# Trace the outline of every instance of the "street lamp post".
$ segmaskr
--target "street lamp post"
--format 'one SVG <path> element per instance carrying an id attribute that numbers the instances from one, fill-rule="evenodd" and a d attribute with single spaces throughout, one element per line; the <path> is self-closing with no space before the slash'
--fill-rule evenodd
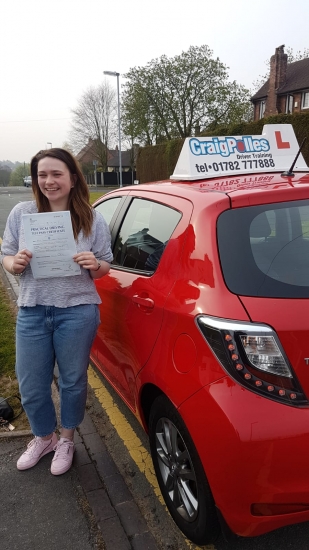
<path id="1" fill-rule="evenodd" d="M 116 72 L 108 71 L 103 71 L 103 74 L 111 76 L 116 76 L 117 78 L 117 89 L 118 109 L 118 125 L 119 145 L 119 186 L 122 187 L 122 165 L 121 144 L 121 134 L 120 113 L 120 102 L 119 83 L 119 79 L 120 73 Z"/>

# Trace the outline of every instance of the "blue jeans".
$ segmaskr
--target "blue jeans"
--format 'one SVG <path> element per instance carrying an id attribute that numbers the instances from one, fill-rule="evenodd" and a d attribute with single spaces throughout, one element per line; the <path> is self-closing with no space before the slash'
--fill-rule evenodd
<path id="1" fill-rule="evenodd" d="M 57 426 L 57 422 L 54 404 L 52 400 L 51 389 L 55 360 L 57 360 L 59 371 L 59 387 L 61 411 L 61 424 L 63 428 L 74 429 L 82 422 L 84 416 L 87 393 L 87 373 L 90 351 L 99 323 L 99 313 L 98 306 L 94 304 L 88 304 L 65 308 L 59 308 L 51 306 L 20 307 L 17 318 L 16 331 L 16 373 L 18 381 L 23 405 L 34 435 L 43 437 L 53 432 Z"/>

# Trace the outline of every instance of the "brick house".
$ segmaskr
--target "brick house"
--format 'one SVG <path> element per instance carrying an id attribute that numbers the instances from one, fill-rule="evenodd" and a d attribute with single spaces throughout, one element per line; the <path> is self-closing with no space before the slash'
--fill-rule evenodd
<path id="1" fill-rule="evenodd" d="M 254 120 L 258 120 L 265 117 L 281 113 L 292 113 L 304 111 L 309 111 L 309 57 L 289 64 L 287 63 L 288 56 L 284 52 L 284 45 L 277 47 L 275 53 L 270 60 L 270 77 L 251 99 L 254 106 Z"/>
<path id="2" fill-rule="evenodd" d="M 97 159 L 99 167 L 100 165 L 99 157 L 95 141 L 89 138 L 88 143 L 84 147 L 76 156 L 77 160 L 83 165 L 87 164 L 91 164 Z M 117 145 L 115 150 L 107 149 L 106 153 L 107 157 L 107 171 L 119 171 L 119 151 Z M 122 171 L 128 171 L 132 169 L 131 167 L 132 165 L 131 151 L 121 151 Z"/>

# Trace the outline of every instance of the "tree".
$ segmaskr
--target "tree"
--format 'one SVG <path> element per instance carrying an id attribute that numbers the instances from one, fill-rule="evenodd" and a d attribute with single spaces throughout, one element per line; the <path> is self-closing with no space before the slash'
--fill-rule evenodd
<path id="1" fill-rule="evenodd" d="M 309 48 L 304 48 L 304 51 L 298 50 L 295 54 L 292 47 L 288 47 L 286 51 L 286 52 L 288 56 L 288 64 L 304 59 L 309 57 Z"/>
<path id="2" fill-rule="evenodd" d="M 239 122 L 247 118 L 250 105 L 250 93 L 244 87 L 228 80 L 227 67 L 217 59 L 212 58 L 213 52 L 206 45 L 199 47 L 192 47 L 171 59 L 164 55 L 158 59 L 154 59 L 144 67 L 132 68 L 125 76 L 127 80 L 125 84 L 122 99 L 122 120 L 124 133 L 133 141 L 138 140 L 144 145 L 157 143 L 179 137 L 187 137 L 211 125 L 215 127 L 219 124 L 227 124 L 233 122 Z"/>
<path id="3" fill-rule="evenodd" d="M 292 47 L 287 47 L 285 54 L 286 53 L 288 57 L 287 62 L 289 64 L 309 57 L 309 48 L 304 48 L 304 51 L 298 50 L 295 54 Z M 269 78 L 270 72 L 270 59 L 264 62 L 267 66 L 267 72 L 262 76 L 261 74 L 256 81 L 253 82 L 253 88 L 256 93 L 266 82 Z"/>
<path id="4" fill-rule="evenodd" d="M 102 170 L 107 170 L 107 152 L 111 139 L 115 138 L 117 127 L 117 108 L 116 93 L 114 89 L 110 87 L 109 82 L 105 82 L 97 87 L 92 87 L 87 90 L 79 100 L 77 108 L 72 110 L 73 116 L 72 129 L 70 133 L 70 144 L 76 154 L 89 142 L 89 138 L 93 143 L 93 150 L 94 156 Z"/>
<path id="5" fill-rule="evenodd" d="M 9 186 L 22 186 L 24 185 L 23 178 L 29 175 L 30 175 L 30 164 L 26 163 L 22 164 L 21 164 L 14 169 L 11 173 L 10 177 Z"/>
<path id="6" fill-rule="evenodd" d="M 73 148 L 69 142 L 65 141 L 64 143 L 63 141 L 62 148 L 65 150 L 74 155 L 74 153 Z"/>

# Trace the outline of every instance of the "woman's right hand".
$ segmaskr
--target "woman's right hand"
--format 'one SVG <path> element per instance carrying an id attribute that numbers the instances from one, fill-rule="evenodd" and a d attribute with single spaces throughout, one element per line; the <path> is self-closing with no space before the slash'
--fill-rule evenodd
<path id="1" fill-rule="evenodd" d="M 13 273 L 20 274 L 24 271 L 28 264 L 29 264 L 32 257 L 32 253 L 27 249 L 22 249 L 14 256 L 12 256 L 12 260 L 11 262 L 9 271 Z"/>

